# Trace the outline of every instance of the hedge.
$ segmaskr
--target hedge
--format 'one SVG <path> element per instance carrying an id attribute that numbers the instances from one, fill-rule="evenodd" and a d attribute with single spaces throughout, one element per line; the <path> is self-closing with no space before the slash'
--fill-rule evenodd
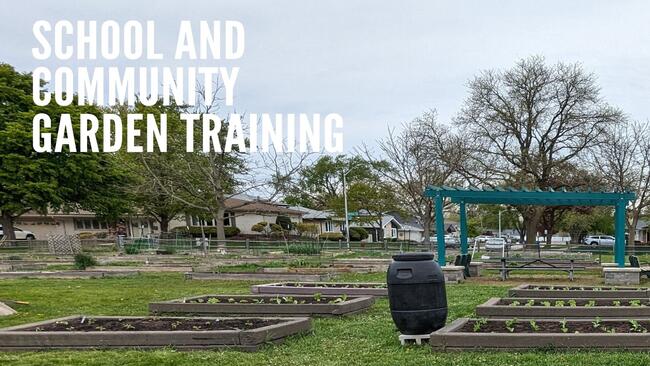
<path id="1" fill-rule="evenodd" d="M 202 237 L 202 232 L 201 227 L 197 226 L 190 226 L 189 229 L 186 227 L 176 227 L 172 229 L 173 232 L 180 233 L 188 234 L 194 237 Z M 241 232 L 239 228 L 235 227 L 224 227 L 224 231 L 225 237 L 232 237 L 237 235 Z M 217 234 L 217 227 L 203 227 L 203 233 L 207 236 L 211 236 L 215 237 Z"/>

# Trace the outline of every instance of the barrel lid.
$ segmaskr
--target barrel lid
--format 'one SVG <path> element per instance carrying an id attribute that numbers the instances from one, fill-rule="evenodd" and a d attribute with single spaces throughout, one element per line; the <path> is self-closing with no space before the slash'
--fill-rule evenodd
<path id="1" fill-rule="evenodd" d="M 434 258 L 434 254 L 430 252 L 415 252 L 411 253 L 404 253 L 393 255 L 393 260 L 398 261 L 422 261 L 433 260 Z"/>

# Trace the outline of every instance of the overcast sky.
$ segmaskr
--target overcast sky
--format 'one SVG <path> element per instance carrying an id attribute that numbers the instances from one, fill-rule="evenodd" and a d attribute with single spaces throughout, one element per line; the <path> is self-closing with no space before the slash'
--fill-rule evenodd
<path id="1" fill-rule="evenodd" d="M 544 55 L 548 61 L 582 62 L 585 69 L 597 74 L 604 98 L 636 119 L 646 121 L 650 116 L 647 106 L 650 93 L 650 3 L 646 1 L 374 1 L 204 1 L 182 0 L 154 1 L 59 1 L 52 2 L 20 1 L 3 2 L 0 18 L 0 61 L 9 63 L 22 71 L 30 71 L 39 64 L 31 57 L 31 48 L 37 45 L 30 30 L 36 19 L 54 20 L 156 20 L 157 43 L 162 51 L 174 48 L 179 20 L 240 20 L 246 28 L 246 50 L 244 58 L 236 63 L 241 69 L 235 93 L 237 110 L 253 112 L 274 112 L 340 113 L 344 119 L 345 148 L 349 151 L 364 140 L 371 141 L 384 135 L 387 126 L 410 120 L 429 108 L 437 108 L 441 121 L 450 121 L 458 111 L 467 93 L 466 82 L 483 69 L 511 67 L 518 59 L 535 54 Z M 44 66 L 54 67 L 60 63 L 48 62 Z"/>

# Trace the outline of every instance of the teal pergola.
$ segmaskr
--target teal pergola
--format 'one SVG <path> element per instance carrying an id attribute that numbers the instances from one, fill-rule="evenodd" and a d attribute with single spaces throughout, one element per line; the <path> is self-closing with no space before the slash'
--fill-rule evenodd
<path id="1" fill-rule="evenodd" d="M 460 245 L 462 254 L 467 254 L 468 250 L 466 210 L 466 204 L 499 204 L 549 206 L 615 206 L 615 261 L 620 268 L 625 266 L 625 223 L 626 207 L 630 201 L 635 200 L 635 194 L 631 192 L 609 192 L 537 190 L 506 188 L 485 189 L 473 188 L 457 188 L 441 186 L 429 186 L 425 191 L 424 195 L 434 199 L 435 209 L 438 261 L 440 265 L 446 265 L 445 254 L 443 204 L 445 198 L 449 198 L 451 202 L 459 204 L 460 212 Z"/>

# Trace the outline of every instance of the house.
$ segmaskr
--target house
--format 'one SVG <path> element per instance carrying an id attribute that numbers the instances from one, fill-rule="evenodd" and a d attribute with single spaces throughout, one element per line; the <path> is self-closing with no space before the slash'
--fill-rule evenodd
<path id="1" fill-rule="evenodd" d="M 334 213 L 330 211 L 322 211 L 299 206 L 291 206 L 290 209 L 302 212 L 302 222 L 316 225 L 318 229 L 318 234 L 326 233 L 343 232 L 344 230 L 344 219 L 335 217 Z"/>
<path id="2" fill-rule="evenodd" d="M 116 223 L 110 224 L 89 211 L 80 210 L 66 213 L 62 212 L 53 212 L 46 215 L 31 211 L 19 216 L 15 221 L 15 226 L 33 232 L 37 239 L 47 239 L 48 235 L 55 234 L 62 234 L 71 235 L 84 233 L 99 236 L 111 236 L 117 234 L 121 234 L 132 237 L 140 237 L 159 234 L 160 230 L 159 225 L 156 220 L 145 215 L 133 215 L 125 216 Z M 263 221 L 274 224 L 279 215 L 287 216 L 295 223 L 302 222 L 303 212 L 289 208 L 286 204 L 272 202 L 255 197 L 244 195 L 238 195 L 226 200 L 226 209 L 224 222 L 225 226 L 234 226 L 239 228 L 242 234 L 258 235 L 250 229 L 257 223 Z M 169 228 L 203 225 L 207 227 L 216 226 L 216 220 L 201 220 L 197 217 L 183 214 L 173 219 L 169 224 Z"/>
<path id="3" fill-rule="evenodd" d="M 139 237 L 159 232 L 159 225 L 155 220 L 144 215 L 132 215 L 122 218 L 118 223 L 111 225 L 103 219 L 97 217 L 93 212 L 84 210 L 79 210 L 70 212 L 60 212 L 56 211 L 44 215 L 34 211 L 29 211 L 15 219 L 14 225 L 22 229 L 32 231 L 36 238 L 44 240 L 50 235 L 60 234 L 65 235 L 84 234 L 94 234 L 100 236 L 106 236 L 121 233 L 125 235 Z M 177 218 L 170 223 L 170 227 L 182 225 L 185 223 Z"/>
<path id="4" fill-rule="evenodd" d="M 650 221 L 640 220 L 639 220 L 636 227 L 635 234 L 635 241 L 637 241 L 643 243 L 650 243 Z"/>
<path id="5" fill-rule="evenodd" d="M 354 221 L 350 222 L 350 227 L 360 227 L 365 229 L 369 234 L 369 238 L 364 241 L 375 242 L 379 240 L 381 231 L 383 231 L 383 236 L 384 240 L 391 240 L 408 241 L 421 242 L 424 238 L 423 233 L 424 231 L 421 225 L 406 219 L 397 214 L 388 214 L 382 216 L 381 224 L 381 228 L 377 227 L 378 222 L 362 222 Z"/>
<path id="6" fill-rule="evenodd" d="M 241 234 L 252 235 L 256 235 L 261 234 L 252 230 L 252 226 L 260 222 L 275 223 L 278 216 L 288 216 L 293 223 L 298 223 L 302 222 L 303 212 L 289 207 L 289 205 L 282 203 L 276 203 L 256 197 L 240 194 L 225 200 L 226 210 L 224 214 L 224 225 L 227 227 L 236 227 L 240 229 Z M 216 226 L 215 220 L 201 220 L 195 216 L 187 216 L 186 222 L 183 226 L 198 226 L 202 224 L 207 227 Z"/>

